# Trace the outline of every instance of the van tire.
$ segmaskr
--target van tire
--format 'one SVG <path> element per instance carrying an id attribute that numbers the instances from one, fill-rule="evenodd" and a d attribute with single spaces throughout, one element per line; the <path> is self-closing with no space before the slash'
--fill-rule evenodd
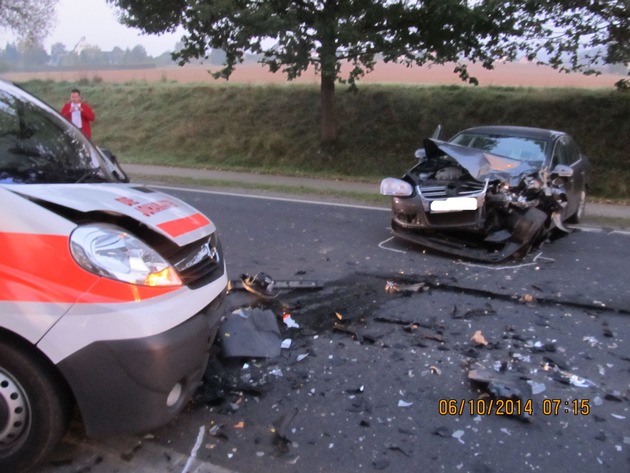
<path id="1" fill-rule="evenodd" d="M 22 472 L 43 461 L 60 442 L 68 427 L 72 404 L 69 391 L 51 364 L 32 350 L 24 349 L 21 344 L 0 339 L 0 471 Z"/>

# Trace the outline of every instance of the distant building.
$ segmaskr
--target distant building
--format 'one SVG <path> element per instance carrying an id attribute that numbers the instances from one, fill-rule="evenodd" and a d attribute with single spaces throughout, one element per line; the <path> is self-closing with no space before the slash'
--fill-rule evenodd
<path id="1" fill-rule="evenodd" d="M 77 42 L 72 51 L 74 53 L 79 54 L 84 50 L 90 46 L 87 42 L 85 36 L 81 37 L 79 41 Z"/>

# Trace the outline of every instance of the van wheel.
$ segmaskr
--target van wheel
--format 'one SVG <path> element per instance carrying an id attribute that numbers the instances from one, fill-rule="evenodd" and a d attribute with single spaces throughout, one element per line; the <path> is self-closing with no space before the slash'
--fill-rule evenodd
<path id="1" fill-rule="evenodd" d="M 68 390 L 52 367 L 39 357 L 12 342 L 0 341 L 0 471 L 24 471 L 41 462 L 58 445 L 67 429 L 72 405 Z"/>

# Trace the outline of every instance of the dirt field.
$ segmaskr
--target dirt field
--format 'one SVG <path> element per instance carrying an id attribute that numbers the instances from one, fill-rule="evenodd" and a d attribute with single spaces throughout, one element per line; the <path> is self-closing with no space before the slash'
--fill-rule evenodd
<path id="1" fill-rule="evenodd" d="M 628 76 L 603 74 L 599 76 L 587 76 L 575 73 L 560 73 L 548 67 L 520 63 L 498 64 L 492 72 L 475 65 L 470 66 L 471 75 L 477 77 L 481 86 L 565 87 L 592 88 L 613 88 L 615 82 Z M 3 78 L 16 81 L 22 81 L 32 79 L 77 81 L 81 79 L 100 79 L 110 82 L 147 81 L 158 81 L 165 80 L 183 82 L 215 82 L 208 72 L 210 66 L 193 66 L 179 67 L 175 66 L 166 68 L 127 70 L 93 70 L 28 73 L 10 73 L 2 74 Z M 396 64 L 378 64 L 373 72 L 362 79 L 362 83 L 436 84 L 463 84 L 453 71 L 454 65 L 409 68 Z M 236 83 L 262 84 L 269 83 L 285 83 L 287 78 L 281 73 L 273 74 L 258 64 L 238 65 L 229 82 Z M 319 78 L 312 69 L 293 82 L 319 84 Z"/>

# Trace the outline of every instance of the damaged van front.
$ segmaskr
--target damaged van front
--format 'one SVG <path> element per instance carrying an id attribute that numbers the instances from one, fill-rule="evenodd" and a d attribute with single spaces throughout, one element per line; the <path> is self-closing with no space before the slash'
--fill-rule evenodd
<path id="1" fill-rule="evenodd" d="M 88 434 L 146 431 L 165 424 L 180 412 L 201 382 L 222 313 L 222 302 L 227 286 L 227 276 L 216 226 L 207 216 L 177 198 L 130 182 L 114 158 L 94 145 L 52 109 L 15 85 L 0 81 L 0 305 L 0 471 L 22 471 L 43 460 L 52 451 L 65 432 L 72 409 L 77 406 Z"/>

